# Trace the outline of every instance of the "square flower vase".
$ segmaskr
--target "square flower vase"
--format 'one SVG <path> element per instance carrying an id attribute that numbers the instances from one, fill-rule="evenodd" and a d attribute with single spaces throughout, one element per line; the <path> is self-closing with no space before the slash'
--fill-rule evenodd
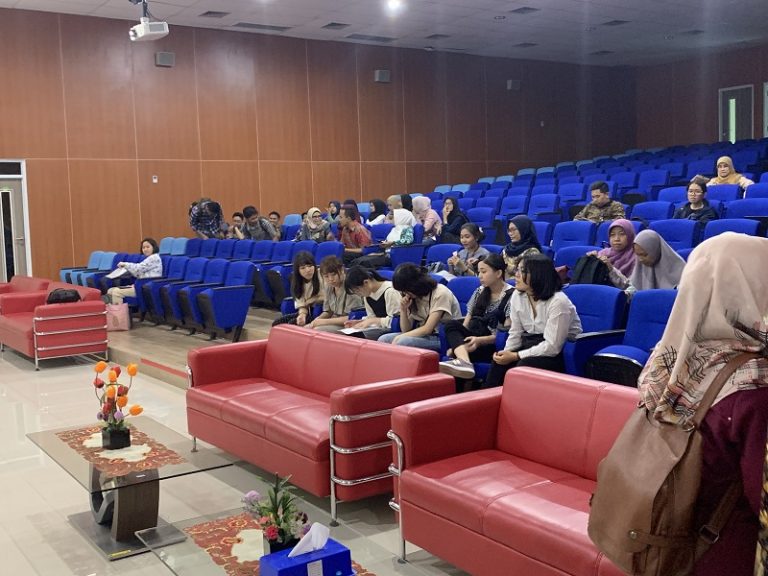
<path id="1" fill-rule="evenodd" d="M 131 443 L 130 440 L 130 429 L 126 427 L 121 429 L 112 429 L 104 428 L 102 431 L 102 447 L 108 450 L 114 450 L 129 447 Z"/>

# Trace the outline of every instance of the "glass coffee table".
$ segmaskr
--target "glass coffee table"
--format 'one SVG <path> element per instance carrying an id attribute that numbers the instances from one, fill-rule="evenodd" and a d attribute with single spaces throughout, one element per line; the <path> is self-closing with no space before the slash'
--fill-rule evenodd
<path id="1" fill-rule="evenodd" d="M 131 446 L 120 450 L 106 450 L 101 447 L 101 427 L 94 425 L 31 433 L 26 436 L 88 491 L 91 510 L 69 516 L 70 522 L 103 552 L 110 561 L 149 551 L 136 537 L 135 531 L 162 526 L 169 543 L 187 538 L 182 532 L 173 532 L 172 527 L 159 518 L 159 481 L 231 466 L 235 461 L 209 449 L 194 446 L 192 440 L 145 416 L 130 419 L 131 435 Z"/>

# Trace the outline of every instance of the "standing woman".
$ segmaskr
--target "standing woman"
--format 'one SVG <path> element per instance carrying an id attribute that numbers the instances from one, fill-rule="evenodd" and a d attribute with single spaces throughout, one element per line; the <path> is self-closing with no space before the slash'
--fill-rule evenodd
<path id="1" fill-rule="evenodd" d="M 692 252 L 681 280 L 676 300 L 662 338 L 653 351 L 638 380 L 641 401 L 657 421 L 681 426 L 689 421 L 717 374 L 729 360 L 744 352 L 760 354 L 742 365 L 726 382 L 700 426 L 702 457 L 701 482 L 695 511 L 701 521 L 708 519 L 730 485 L 740 483 L 743 492 L 718 539 L 699 559 L 692 574 L 696 576 L 752 576 L 758 537 L 762 471 L 765 453 L 768 418 L 768 294 L 765 283 L 768 266 L 768 240 L 729 232 L 706 240 Z"/>
<path id="2" fill-rule="evenodd" d="M 367 339 L 376 340 L 384 334 L 390 332 L 393 319 L 399 312 L 401 297 L 398 291 L 393 288 L 392 282 L 384 279 L 374 270 L 361 266 L 353 266 L 346 272 L 345 287 L 347 293 L 357 295 L 363 299 L 366 312 L 366 316 L 359 320 L 349 320 L 344 324 L 345 328 L 355 328 L 363 330 L 362 335 Z"/>
<path id="3" fill-rule="evenodd" d="M 456 197 L 447 196 L 444 200 L 442 214 L 443 226 L 440 239 L 441 243 L 461 243 L 459 238 L 461 227 L 469 221 L 466 216 L 459 208 Z"/>
<path id="4" fill-rule="evenodd" d="M 159 247 L 157 243 L 153 238 L 148 237 L 143 239 L 141 244 L 140 249 L 145 258 L 141 263 L 119 262 L 116 267 L 127 270 L 133 277 L 138 279 L 149 278 L 158 278 L 162 277 L 163 269 L 162 261 L 159 254 Z M 125 297 L 135 297 L 136 293 L 134 285 L 126 285 L 128 286 L 115 287 L 108 289 L 108 296 L 112 304 L 122 304 Z"/>
<path id="5" fill-rule="evenodd" d="M 327 240 L 330 233 L 330 224 L 325 220 L 323 220 L 321 212 L 316 206 L 309 209 L 305 219 L 303 220 L 295 240 L 299 241 L 312 240 L 318 243 Z"/>
<path id="6" fill-rule="evenodd" d="M 472 379 L 475 375 L 474 362 L 491 362 L 494 354 L 497 328 L 510 316 L 510 301 L 514 288 L 505 282 L 506 265 L 501 254 L 489 254 L 478 262 L 478 275 L 481 286 L 471 295 L 467 308 L 468 313 L 463 320 L 450 320 L 445 323 L 445 336 L 450 348 L 448 354 L 454 356 L 454 360 L 440 362 L 440 371 L 462 379 Z"/>
<path id="7" fill-rule="evenodd" d="M 322 313 L 309 323 L 306 327 L 329 332 L 335 332 L 343 328 L 351 310 L 363 308 L 362 298 L 356 295 L 348 295 L 344 287 L 345 277 L 343 261 L 334 256 L 326 256 L 320 264 L 320 273 L 325 285 Z"/>
<path id="8" fill-rule="evenodd" d="M 295 313 L 284 315 L 274 321 L 273 326 L 286 323 L 303 326 L 312 321 L 312 306 L 321 303 L 324 297 L 324 287 L 313 255 L 307 251 L 301 251 L 294 256 L 290 282 L 290 289 L 291 295 L 294 299 Z"/>
<path id="9" fill-rule="evenodd" d="M 541 253 L 541 248 L 532 221 L 526 215 L 519 215 L 512 218 L 508 224 L 508 235 L 511 242 L 505 246 L 503 254 L 504 258 L 507 263 L 507 275 L 510 277 L 514 276 L 516 268 L 523 257 L 532 254 Z"/>
<path id="10" fill-rule="evenodd" d="M 395 270 L 392 281 L 394 289 L 400 292 L 402 298 L 400 306 L 400 333 L 391 332 L 380 337 L 379 342 L 390 343 L 438 351 L 440 350 L 440 342 L 438 334 L 438 325 L 444 320 L 461 318 L 461 311 L 459 303 L 455 296 L 445 285 L 437 283 L 424 268 L 412 263 L 403 263 Z"/>
<path id="11" fill-rule="evenodd" d="M 565 372 L 562 350 L 567 339 L 572 339 L 582 332 L 581 322 L 574 305 L 562 291 L 561 281 L 551 260 L 542 254 L 530 254 L 522 258 L 516 269 L 516 283 L 510 306 L 510 330 L 504 350 L 495 353 L 484 387 L 500 386 L 507 371 L 514 366 L 527 366 L 559 372 Z"/>
<path id="12" fill-rule="evenodd" d="M 755 183 L 741 174 L 735 171 L 732 159 L 726 155 L 718 158 L 716 166 L 717 171 L 717 175 L 706 184 L 709 186 L 724 184 L 737 184 L 742 190 Z"/>
<path id="13" fill-rule="evenodd" d="M 413 199 L 413 213 L 417 220 L 422 223 L 424 230 L 422 244 L 432 244 L 437 242 L 440 236 L 442 226 L 442 222 L 440 216 L 431 206 L 431 199 L 425 196 L 420 196 Z"/>

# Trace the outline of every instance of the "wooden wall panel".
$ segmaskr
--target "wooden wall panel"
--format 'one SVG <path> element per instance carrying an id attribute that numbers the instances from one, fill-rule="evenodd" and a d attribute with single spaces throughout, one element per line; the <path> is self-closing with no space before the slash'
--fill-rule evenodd
<path id="1" fill-rule="evenodd" d="M 221 204 L 227 222 L 234 211 L 241 211 L 244 206 L 253 205 L 261 212 L 267 212 L 273 209 L 265 199 L 265 195 L 261 193 L 259 178 L 259 163 L 242 161 L 203 161 L 202 166 L 202 195 L 214 199 Z"/>
<path id="2" fill-rule="evenodd" d="M 152 159 L 200 159 L 200 138 L 197 119 L 197 99 L 195 89 L 194 29 L 174 26 L 172 34 L 156 42 L 132 44 L 132 58 L 135 81 L 133 86 L 136 109 L 136 130 L 138 157 Z M 175 67 L 171 68 L 155 66 L 155 54 L 159 51 L 176 53 Z"/>
<path id="3" fill-rule="evenodd" d="M 353 199 L 357 202 L 362 202 L 360 166 L 360 162 L 314 162 L 313 167 L 313 195 L 315 206 L 327 205 L 328 201 L 335 200 L 342 202 L 347 199 Z"/>
<path id="4" fill-rule="evenodd" d="M 523 154 L 524 133 L 522 129 L 523 117 L 523 90 L 528 89 L 522 84 L 523 62 L 499 58 L 488 58 L 485 65 L 486 75 L 486 95 L 487 99 L 486 116 L 488 151 L 488 161 L 498 161 L 508 159 L 521 159 Z M 518 89 L 507 90 L 507 80 L 521 83 Z"/>
<path id="5" fill-rule="evenodd" d="M 449 55 L 447 59 L 446 100 L 447 160 L 452 161 L 462 161 L 479 160 L 484 162 L 487 158 L 486 133 L 486 107 L 485 78 L 483 60 L 473 57 L 461 55 Z"/>
<path id="6" fill-rule="evenodd" d="M 0 157 L 31 158 L 62 158 L 66 156 L 63 97 L 58 24 L 58 15 L 0 9 L 0 35 L 3 45 L 0 61 L 0 78 L 4 86 L 0 93 L 0 122 L 2 136 L 0 140 Z"/>
<path id="7" fill-rule="evenodd" d="M 578 83 L 583 104 L 579 110 L 589 110 L 588 114 L 579 114 L 579 118 L 586 122 L 584 139 L 569 151 L 569 159 L 577 160 L 581 150 L 592 149 L 593 155 L 614 154 L 635 147 L 637 130 L 635 113 L 636 104 L 635 73 L 631 70 L 620 68 L 595 69 L 592 74 L 584 79 L 582 75 Z M 565 109 L 562 102 L 558 110 Z M 574 134 L 574 138 L 579 138 L 581 134 Z"/>
<path id="8" fill-rule="evenodd" d="M 448 177 L 448 164 L 445 162 L 406 162 L 406 191 L 409 193 L 417 192 L 426 193 L 433 191 L 436 185 L 449 184 Z"/>
<path id="9" fill-rule="evenodd" d="M 369 200 L 375 198 L 379 198 L 385 200 L 387 196 L 394 194 L 401 194 L 406 192 L 406 170 L 404 162 L 389 162 L 385 163 L 367 162 L 361 162 L 362 184 L 362 195 L 364 200 Z"/>
<path id="10" fill-rule="evenodd" d="M 557 89 L 563 89 L 562 85 L 556 88 L 556 73 L 550 63 L 541 62 L 537 63 L 526 63 L 523 72 L 523 120 L 521 128 L 524 135 L 522 158 L 532 167 L 550 164 L 555 161 L 556 142 L 559 126 L 556 125 L 554 114 L 555 110 L 555 93 Z"/>
<path id="11" fill-rule="evenodd" d="M 195 33 L 195 58 L 197 69 L 197 92 L 202 160 L 258 160 L 255 84 L 254 49 L 253 36 L 248 34 L 197 29 Z"/>
<path id="12" fill-rule="evenodd" d="M 357 92 L 357 75 L 354 47 L 340 43 L 307 41 L 308 52 L 310 127 L 313 161 L 355 161 L 360 159 L 358 123 Z"/>
<path id="13" fill-rule="evenodd" d="M 85 261 L 92 250 L 101 249 L 130 252 L 134 252 L 142 237 L 137 206 L 139 199 L 137 161 L 105 160 L 69 160 L 74 251 L 75 261 Z"/>
<path id="14" fill-rule="evenodd" d="M 372 46 L 356 45 L 357 57 L 357 72 L 360 127 L 360 153 L 362 161 L 402 161 L 404 157 L 403 92 L 404 85 L 400 51 Z M 378 83 L 374 81 L 374 72 L 379 69 L 390 70 L 391 83 Z"/>
<path id="15" fill-rule="evenodd" d="M 407 161 L 443 161 L 447 159 L 446 142 L 446 100 L 445 95 L 446 73 L 446 56 L 440 53 L 409 50 L 403 52 L 404 86 L 404 110 L 406 143 L 405 148 Z"/>
<path id="16" fill-rule="evenodd" d="M 315 206 L 312 191 L 312 166 L 310 162 L 261 162 L 259 166 L 261 181 L 262 196 L 260 210 L 265 213 L 275 209 L 282 214 L 304 212 L 310 207 Z"/>
<path id="17" fill-rule="evenodd" d="M 149 236 L 159 240 L 166 236 L 191 236 L 191 231 L 188 222 L 188 211 L 192 202 L 198 200 L 201 195 L 201 167 L 199 161 L 183 161 L 149 160 L 138 162 L 138 179 L 140 199 L 141 237 Z M 152 176 L 158 176 L 158 181 L 155 185 L 152 181 Z"/>
<path id="18" fill-rule="evenodd" d="M 672 105 L 672 94 L 675 71 L 673 65 L 643 68 L 637 71 L 636 108 L 637 136 L 636 140 L 637 146 L 643 148 L 672 145 L 674 141 L 674 109 Z"/>
<path id="19" fill-rule="evenodd" d="M 447 167 L 448 169 L 448 180 L 451 184 L 466 183 L 471 183 L 476 182 L 478 178 L 490 175 L 487 170 L 487 166 L 485 162 L 449 162 Z"/>
<path id="20" fill-rule="evenodd" d="M 310 160 L 310 138 L 306 44 L 305 40 L 256 35 L 254 39 L 256 63 L 256 86 L 259 150 L 260 159 L 288 161 L 299 160 Z"/>
<path id="21" fill-rule="evenodd" d="M 70 158 L 118 159 L 125 158 L 135 158 L 136 152 L 133 100 L 133 89 L 131 45 L 126 29 L 126 21 L 62 15 L 61 25 L 67 134 Z"/>
<path id="22" fill-rule="evenodd" d="M 58 270 L 63 267 L 84 264 L 86 260 L 75 260 L 72 237 L 72 215 L 70 207 L 67 160 L 27 160 L 26 165 L 27 185 L 30 231 L 30 241 L 33 267 L 32 275 L 45 278 L 58 278 Z"/>

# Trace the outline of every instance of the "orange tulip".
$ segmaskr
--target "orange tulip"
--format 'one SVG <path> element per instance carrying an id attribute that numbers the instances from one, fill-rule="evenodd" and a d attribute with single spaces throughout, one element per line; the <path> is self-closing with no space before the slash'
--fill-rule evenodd
<path id="1" fill-rule="evenodd" d="M 128 364 L 126 368 L 129 375 L 133 377 L 134 375 L 135 377 L 138 371 L 138 367 L 137 364 L 133 363 L 129 364 Z"/>
<path id="2" fill-rule="evenodd" d="M 107 367 L 107 363 L 103 361 L 100 361 L 95 365 L 94 370 L 95 372 L 100 373 L 104 371 Z"/>
<path id="3" fill-rule="evenodd" d="M 122 408 L 126 406 L 128 402 L 128 400 L 127 396 L 121 396 L 117 398 L 116 403 L 118 407 Z"/>
<path id="4" fill-rule="evenodd" d="M 109 386 L 106 391 L 106 394 L 107 398 L 114 398 L 117 394 L 117 387 L 115 386 Z"/>
<path id="5" fill-rule="evenodd" d="M 114 370 L 110 370 L 108 374 L 108 378 L 110 383 L 113 383 L 117 381 L 117 374 Z"/>
<path id="6" fill-rule="evenodd" d="M 130 407 L 129 412 L 132 416 L 137 416 L 143 412 L 143 408 L 139 405 L 138 406 L 137 404 Z"/>

